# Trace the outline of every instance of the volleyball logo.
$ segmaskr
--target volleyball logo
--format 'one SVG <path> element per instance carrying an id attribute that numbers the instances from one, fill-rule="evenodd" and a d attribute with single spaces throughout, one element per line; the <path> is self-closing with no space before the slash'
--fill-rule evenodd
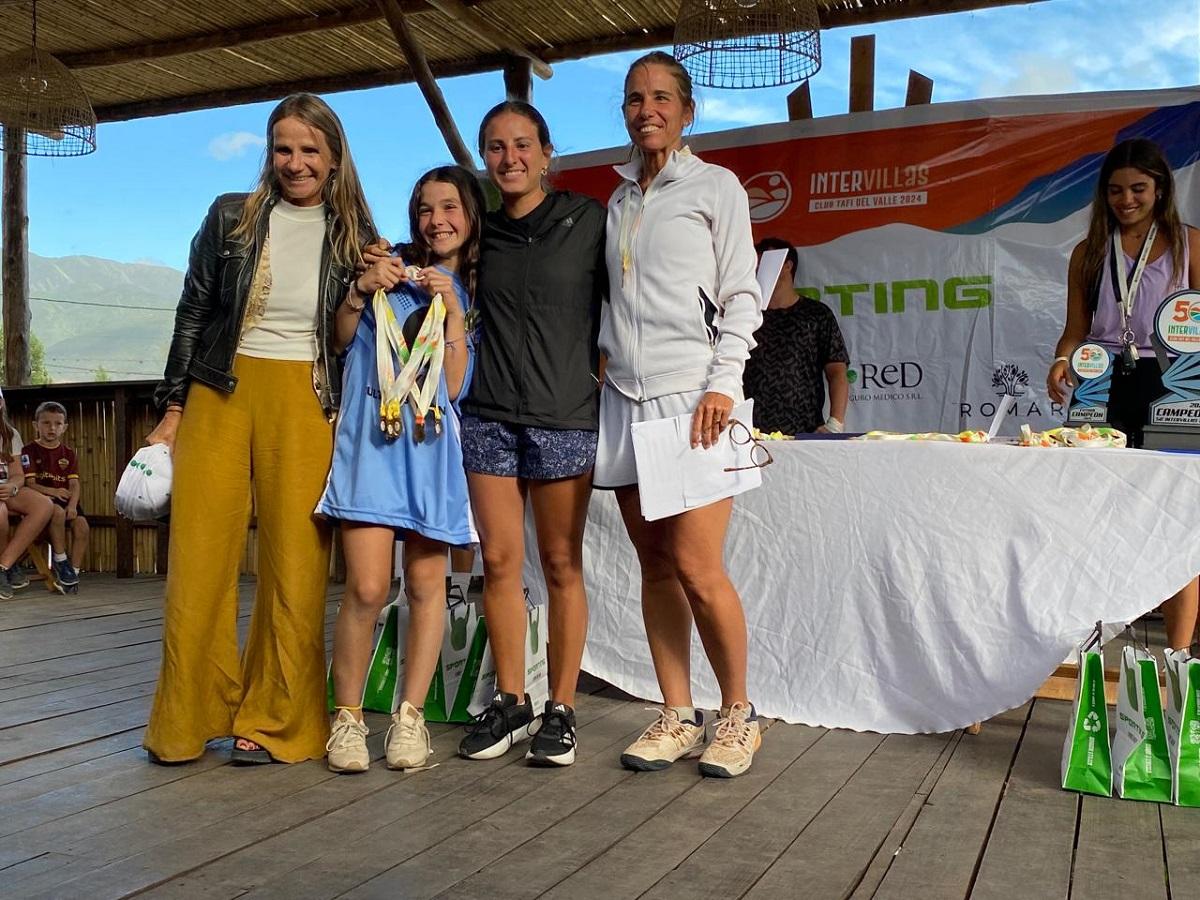
<path id="1" fill-rule="evenodd" d="M 788 207 L 792 194 L 792 188 L 786 176 L 778 171 L 758 173 L 746 180 L 743 185 L 748 195 L 751 220 L 756 223 L 764 223 L 777 217 Z"/>

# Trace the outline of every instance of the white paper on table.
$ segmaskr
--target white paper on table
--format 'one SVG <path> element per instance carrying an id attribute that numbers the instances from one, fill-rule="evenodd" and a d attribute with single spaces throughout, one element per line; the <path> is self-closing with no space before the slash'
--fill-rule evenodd
<path id="1" fill-rule="evenodd" d="M 996 410 L 987 433 L 988 439 L 990 441 L 995 438 L 1008 414 L 1015 405 L 1017 397 L 1011 394 L 1003 394 L 997 405 Z"/>
<path id="2" fill-rule="evenodd" d="M 736 444 L 731 441 L 729 427 L 722 433 L 717 443 L 708 449 L 690 446 L 692 414 L 632 424 L 631 431 L 638 475 L 638 484 L 642 515 L 649 522 L 739 494 L 761 485 L 761 470 L 752 463 L 753 443 Z M 731 417 L 751 426 L 753 401 L 747 400 L 734 407 Z M 725 468 L 750 467 L 736 472 L 725 472 Z"/>
<path id="3" fill-rule="evenodd" d="M 756 274 L 756 279 L 760 287 L 762 300 L 761 309 L 766 309 L 773 294 L 788 253 L 786 249 L 767 250 L 762 253 Z"/>

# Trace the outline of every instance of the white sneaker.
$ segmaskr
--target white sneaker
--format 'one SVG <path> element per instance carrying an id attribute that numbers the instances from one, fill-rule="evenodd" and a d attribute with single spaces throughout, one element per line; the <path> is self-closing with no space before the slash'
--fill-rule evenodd
<path id="1" fill-rule="evenodd" d="M 385 739 L 387 767 L 391 769 L 404 769 L 424 766 L 432 752 L 430 738 L 422 711 L 413 706 L 406 701 L 402 701 L 399 710 L 392 715 L 392 724 L 389 728 Z"/>
<path id="2" fill-rule="evenodd" d="M 337 715 L 332 723 L 331 734 L 326 746 L 328 768 L 335 773 L 352 773 L 363 772 L 368 769 L 370 758 L 366 743 L 369 730 L 365 723 L 356 720 L 348 709 L 339 709 Z"/>
<path id="3" fill-rule="evenodd" d="M 696 710 L 696 722 L 683 721 L 672 707 L 658 709 L 659 719 L 646 729 L 638 739 L 625 750 L 620 759 L 622 766 L 635 771 L 653 771 L 666 768 L 679 759 L 697 757 L 703 750 L 705 731 L 702 714 Z"/>
<path id="4" fill-rule="evenodd" d="M 734 777 L 743 773 L 750 767 L 754 754 L 761 745 L 762 740 L 757 715 L 752 705 L 748 703 L 736 703 L 727 709 L 722 709 L 722 717 L 717 721 L 713 739 L 700 758 L 699 769 L 701 774 L 710 777 Z"/>

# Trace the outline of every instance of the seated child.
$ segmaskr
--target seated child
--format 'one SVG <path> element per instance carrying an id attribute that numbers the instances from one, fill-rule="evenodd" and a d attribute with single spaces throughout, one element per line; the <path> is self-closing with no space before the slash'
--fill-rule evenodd
<path id="1" fill-rule="evenodd" d="M 55 401 L 45 401 L 38 406 L 35 413 L 36 440 L 25 445 L 22 451 L 22 460 L 27 486 L 51 499 L 54 505 L 53 514 L 48 527 L 55 577 L 65 587 L 79 583 L 79 572 L 89 544 L 89 527 L 80 504 L 81 489 L 76 453 L 61 440 L 68 426 L 66 408 Z M 70 558 L 67 553 L 68 529 L 70 533 Z"/>

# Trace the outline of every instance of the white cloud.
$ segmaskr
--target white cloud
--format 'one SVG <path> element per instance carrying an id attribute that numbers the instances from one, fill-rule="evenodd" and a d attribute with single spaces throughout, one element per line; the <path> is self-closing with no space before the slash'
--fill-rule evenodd
<path id="1" fill-rule="evenodd" d="M 209 154 L 214 158 L 220 161 L 226 161 L 243 155 L 251 151 L 259 149 L 265 146 L 266 142 L 263 136 L 246 131 L 224 133 L 212 139 L 208 148 Z"/>
<path id="2" fill-rule="evenodd" d="M 1005 78 L 998 79 L 990 78 L 985 79 L 979 84 L 981 96 L 1005 96 L 1070 93 L 1081 89 L 1076 67 L 1069 61 L 1056 55 L 1036 53 L 1019 54 L 1015 59 L 1015 69 Z"/>
<path id="3" fill-rule="evenodd" d="M 786 107 L 782 105 L 777 110 L 762 103 L 756 103 L 710 96 L 704 96 L 699 99 L 698 125 L 707 129 L 708 123 L 717 122 L 738 125 L 754 125 L 777 121 L 786 120 Z"/>

